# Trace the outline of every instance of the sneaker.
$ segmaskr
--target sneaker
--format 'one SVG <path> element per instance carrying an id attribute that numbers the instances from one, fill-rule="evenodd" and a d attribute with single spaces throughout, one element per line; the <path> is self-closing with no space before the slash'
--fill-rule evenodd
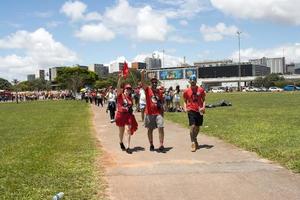
<path id="1" fill-rule="evenodd" d="M 122 150 L 123 151 L 127 150 L 126 149 L 123 143 L 120 143 L 120 147 Z"/>
<path id="2" fill-rule="evenodd" d="M 195 141 L 196 150 L 197 148 L 198 150 L 199 146 L 198 141 Z"/>
<path id="3" fill-rule="evenodd" d="M 163 145 L 159 147 L 158 151 L 163 152 L 164 150 L 164 146 Z"/>
<path id="4" fill-rule="evenodd" d="M 197 148 L 196 147 L 196 143 L 194 141 L 191 146 L 191 152 L 195 152 Z"/>
<path id="5" fill-rule="evenodd" d="M 112 123 L 114 123 L 116 121 L 113 119 L 109 121 Z"/>
<path id="6" fill-rule="evenodd" d="M 150 151 L 154 151 L 154 145 L 150 145 Z"/>
<path id="7" fill-rule="evenodd" d="M 132 154 L 132 152 L 130 148 L 127 148 L 126 151 L 128 154 Z"/>

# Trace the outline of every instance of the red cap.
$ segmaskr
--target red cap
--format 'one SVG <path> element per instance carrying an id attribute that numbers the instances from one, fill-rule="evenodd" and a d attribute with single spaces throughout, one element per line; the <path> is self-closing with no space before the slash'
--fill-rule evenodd
<path id="1" fill-rule="evenodd" d="M 124 87 L 124 89 L 128 89 L 128 88 L 132 89 L 131 85 L 130 84 L 126 84 Z"/>

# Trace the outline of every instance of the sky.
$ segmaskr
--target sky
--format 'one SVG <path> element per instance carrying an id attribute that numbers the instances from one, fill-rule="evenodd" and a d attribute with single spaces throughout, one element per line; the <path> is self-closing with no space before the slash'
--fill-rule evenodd
<path id="1" fill-rule="evenodd" d="M 51 67 L 65 65 L 88 65 L 96 63 L 107 64 L 116 61 L 124 62 L 143 61 L 146 56 L 153 56 L 163 58 L 163 67 L 175 67 L 184 62 L 193 65 L 194 62 L 216 60 L 232 59 L 238 62 L 239 42 L 237 31 L 241 32 L 240 37 L 240 45 L 241 61 L 247 61 L 254 58 L 285 56 L 287 62 L 300 62 L 300 0 L 253 0 L 249 1 L 241 0 L 74 0 L 28 0 L 24 1 L 16 0 L 2 0 L 0 8 L 0 77 L 12 81 L 13 79 L 26 80 L 27 74 L 35 74 L 38 69 L 47 69 Z"/>

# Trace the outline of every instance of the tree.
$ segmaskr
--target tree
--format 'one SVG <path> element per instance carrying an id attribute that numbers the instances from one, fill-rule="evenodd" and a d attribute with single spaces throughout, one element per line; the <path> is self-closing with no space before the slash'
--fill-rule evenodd
<path id="1" fill-rule="evenodd" d="M 11 90 L 12 88 L 12 84 L 8 81 L 6 79 L 0 78 L 0 89 L 3 90 Z"/>
<path id="2" fill-rule="evenodd" d="M 66 89 L 70 90 L 74 93 L 79 92 L 82 87 L 87 86 L 92 86 L 98 78 L 98 76 L 93 72 L 77 67 L 66 67 L 57 71 L 57 75 L 56 80 L 62 89 Z"/>
<path id="3" fill-rule="evenodd" d="M 283 82 L 285 81 L 284 77 L 277 74 L 276 74 L 273 73 L 268 75 L 263 78 L 264 77 L 257 77 L 254 81 L 254 86 L 261 87 L 261 86 L 268 87 L 275 86 L 276 84 L 276 82 Z M 282 84 L 283 83 L 279 84 L 282 85 Z"/>

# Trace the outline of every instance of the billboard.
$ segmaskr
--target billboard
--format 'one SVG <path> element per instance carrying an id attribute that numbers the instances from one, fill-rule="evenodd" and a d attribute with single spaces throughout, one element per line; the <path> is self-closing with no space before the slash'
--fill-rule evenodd
<path id="1" fill-rule="evenodd" d="M 188 78 L 192 75 L 195 75 L 197 78 L 197 73 L 196 69 L 185 69 L 185 78 L 188 79 L 190 79 Z"/>
<path id="2" fill-rule="evenodd" d="M 168 80 L 179 79 L 183 79 L 183 70 L 181 69 L 178 69 L 174 70 L 163 70 L 159 71 L 159 79 L 162 80 Z"/>
<path id="3" fill-rule="evenodd" d="M 146 75 L 149 80 L 152 78 L 156 77 L 157 79 L 157 71 L 149 71 L 149 73 L 148 71 Z"/>

